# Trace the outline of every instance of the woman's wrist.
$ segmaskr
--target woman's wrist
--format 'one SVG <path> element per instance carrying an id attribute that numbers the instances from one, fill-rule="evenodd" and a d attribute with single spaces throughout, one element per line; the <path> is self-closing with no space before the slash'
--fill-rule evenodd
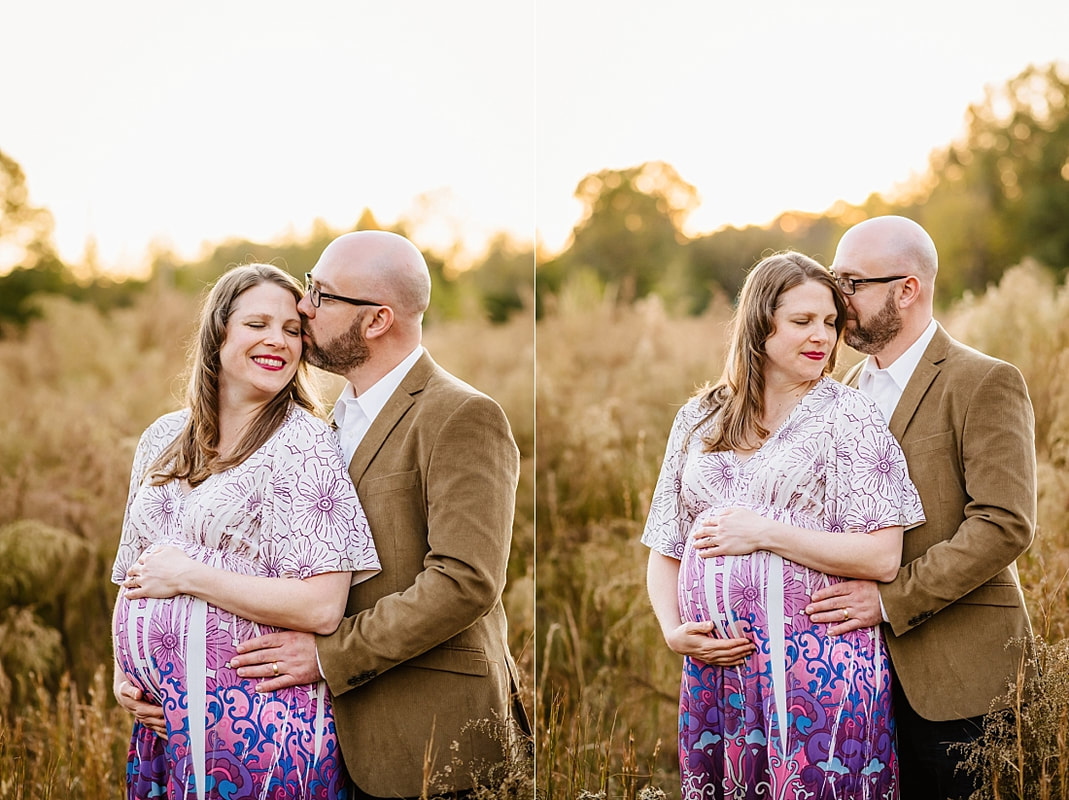
<path id="1" fill-rule="evenodd" d="M 205 580 L 211 577 L 212 568 L 190 558 L 185 569 L 178 572 L 177 577 L 177 589 L 179 594 L 185 594 L 197 597 L 201 596 L 205 590 Z"/>
<path id="2" fill-rule="evenodd" d="M 772 521 L 767 535 L 769 539 L 767 549 L 783 557 L 786 557 L 785 552 L 796 533 L 796 529 L 789 524 L 777 521 Z"/>

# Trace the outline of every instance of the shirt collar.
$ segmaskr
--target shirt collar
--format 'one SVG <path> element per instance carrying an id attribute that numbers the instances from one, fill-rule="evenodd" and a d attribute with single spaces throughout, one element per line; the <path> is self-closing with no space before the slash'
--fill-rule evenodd
<path id="1" fill-rule="evenodd" d="M 373 421 L 402 381 L 424 352 L 422 345 L 418 345 L 409 355 L 374 384 L 358 396 L 352 384 L 347 382 L 335 404 L 334 419 L 339 429 L 345 427 L 347 414 L 358 411 L 370 422 Z"/>
<path id="2" fill-rule="evenodd" d="M 904 389 L 920 361 L 924 352 L 934 336 L 938 327 L 934 318 L 914 343 L 898 358 L 884 370 L 879 369 L 874 358 L 870 355 L 866 360 L 863 371 L 874 375 L 881 371 L 892 380 L 901 393 Z"/>

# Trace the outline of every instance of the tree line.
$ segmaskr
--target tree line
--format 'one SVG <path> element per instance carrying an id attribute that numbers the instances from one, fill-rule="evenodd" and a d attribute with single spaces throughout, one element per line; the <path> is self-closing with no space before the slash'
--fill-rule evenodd
<path id="1" fill-rule="evenodd" d="M 822 212 L 785 211 L 767 226 L 726 227 L 691 239 L 683 233 L 686 216 L 698 206 L 698 192 L 669 164 L 654 161 L 623 169 L 605 169 L 582 178 L 574 194 L 585 208 L 564 251 L 548 256 L 501 233 L 469 270 L 456 270 L 450 254 L 425 252 L 436 286 L 428 321 L 479 314 L 499 323 L 533 302 L 541 315 L 570 281 L 594 281 L 624 304 L 656 292 L 674 312 L 700 314 L 717 295 L 735 296 L 749 267 L 769 252 L 791 247 L 829 263 L 838 239 L 849 226 L 872 215 L 892 213 L 914 218 L 934 236 L 941 258 L 937 303 L 943 307 L 968 293 L 981 294 L 1011 266 L 1032 258 L 1062 277 L 1069 265 L 1069 63 L 1030 66 L 1000 87 L 988 87 L 984 100 L 967 108 L 965 133 L 959 140 L 931 152 L 927 171 L 891 198 L 875 193 L 858 206 L 840 202 Z M 33 295 L 57 292 L 105 308 L 126 304 L 154 281 L 197 292 L 232 264 L 263 259 L 303 276 L 332 237 L 342 233 L 319 221 L 307 237 L 272 244 L 239 239 L 219 243 L 200 259 L 187 261 L 166 250 L 151 254 L 148 279 L 117 281 L 64 263 L 53 247 L 51 213 L 29 203 L 25 175 L 14 159 L 0 150 L 0 253 L 15 254 L 11 271 L 0 277 L 0 332 L 22 325 L 35 314 Z M 380 228 L 371 211 L 364 209 L 351 230 Z M 403 223 L 390 229 L 405 235 Z"/>

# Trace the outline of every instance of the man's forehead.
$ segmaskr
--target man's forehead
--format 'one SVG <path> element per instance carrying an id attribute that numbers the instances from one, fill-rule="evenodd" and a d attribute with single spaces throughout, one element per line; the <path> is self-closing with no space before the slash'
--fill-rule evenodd
<path id="1" fill-rule="evenodd" d="M 356 271 L 353 265 L 342 254 L 325 252 L 317 262 L 312 272 L 314 279 L 322 285 L 335 285 L 339 283 L 344 283 L 349 276 Z"/>
<path id="2" fill-rule="evenodd" d="M 862 248 L 847 245 L 838 249 L 833 260 L 832 268 L 837 275 L 848 275 L 859 271 L 868 273 L 873 267 L 873 260 L 866 257 Z"/>

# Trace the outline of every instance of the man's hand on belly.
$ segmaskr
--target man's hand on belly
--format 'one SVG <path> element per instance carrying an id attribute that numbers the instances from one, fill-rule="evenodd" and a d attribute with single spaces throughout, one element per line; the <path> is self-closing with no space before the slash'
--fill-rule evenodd
<path id="1" fill-rule="evenodd" d="M 243 678 L 265 678 L 256 688 L 257 692 L 270 692 L 285 688 L 319 682 L 321 677 L 317 658 L 314 634 L 294 631 L 280 631 L 239 643 L 236 648 L 239 654 L 228 662 L 229 667 L 237 670 L 237 674 Z"/>

